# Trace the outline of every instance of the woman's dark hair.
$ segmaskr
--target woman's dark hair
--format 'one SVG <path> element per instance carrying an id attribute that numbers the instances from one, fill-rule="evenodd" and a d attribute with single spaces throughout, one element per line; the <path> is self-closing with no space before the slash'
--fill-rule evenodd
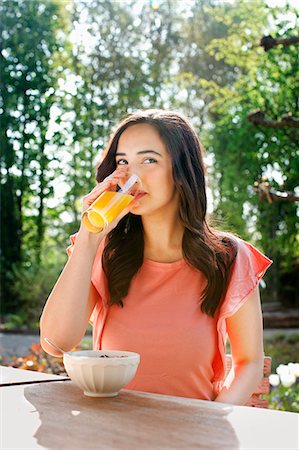
<path id="1" fill-rule="evenodd" d="M 180 219 L 185 229 L 182 242 L 183 257 L 186 261 L 204 274 L 207 280 L 207 284 L 199 301 L 203 312 L 213 317 L 224 296 L 227 287 L 230 268 L 237 253 L 237 245 L 233 233 L 225 233 L 209 226 L 207 222 L 207 201 L 205 179 L 204 149 L 188 119 L 178 112 L 154 109 L 150 109 L 131 114 L 121 122 L 111 137 L 104 154 L 104 158 L 97 168 L 96 178 L 99 183 L 116 169 L 115 157 L 120 136 L 128 127 L 138 124 L 149 124 L 157 130 L 165 145 L 172 161 L 172 170 L 174 183 L 179 195 L 179 213 Z M 110 296 L 109 305 L 117 304 L 123 307 L 123 299 L 127 296 L 131 281 L 143 263 L 144 253 L 144 242 L 142 221 L 140 216 L 128 213 L 108 235 L 102 258 L 103 269 L 107 278 Z"/>

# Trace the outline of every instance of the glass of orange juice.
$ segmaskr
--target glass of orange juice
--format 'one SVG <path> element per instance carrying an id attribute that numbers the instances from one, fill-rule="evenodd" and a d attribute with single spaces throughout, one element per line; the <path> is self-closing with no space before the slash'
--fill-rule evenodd
<path id="1" fill-rule="evenodd" d="M 134 198 L 134 195 L 141 189 L 141 182 L 138 176 L 133 174 L 127 180 L 120 188 L 118 191 L 105 191 L 82 213 L 82 221 L 87 230 L 94 233 L 101 232 L 106 227 L 131 203 Z"/>

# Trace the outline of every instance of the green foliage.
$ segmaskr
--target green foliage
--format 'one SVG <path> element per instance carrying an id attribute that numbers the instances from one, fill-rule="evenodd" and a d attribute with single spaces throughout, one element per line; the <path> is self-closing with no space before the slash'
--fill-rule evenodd
<path id="1" fill-rule="evenodd" d="M 21 317 L 23 324 L 25 324 L 29 327 L 34 329 L 38 328 L 39 320 L 43 306 L 55 283 L 59 275 L 59 267 L 55 261 L 55 264 L 51 265 L 21 264 L 14 266 L 12 271 L 10 274 L 12 286 L 12 295 L 17 295 L 19 300 L 18 307 L 18 315 L 14 314 L 13 317 Z"/>
<path id="2" fill-rule="evenodd" d="M 204 139 L 214 156 L 212 176 L 217 180 L 214 190 L 218 197 L 214 214 L 216 220 L 229 224 L 243 236 L 256 244 L 275 262 L 264 278 L 269 286 L 266 298 L 295 305 L 296 295 L 290 288 L 289 284 L 282 286 L 279 280 L 282 273 L 298 263 L 298 222 L 296 216 L 296 204 L 289 202 L 275 202 L 270 204 L 260 199 L 254 189 L 254 183 L 264 177 L 269 180 L 274 189 L 294 191 L 297 184 L 297 174 L 299 170 L 296 143 L 299 137 L 296 129 L 273 129 L 251 124 L 248 120 L 248 114 L 258 109 L 262 110 L 273 120 L 279 120 L 283 114 L 290 112 L 296 114 L 298 107 L 295 78 L 298 59 L 296 46 L 274 48 L 266 54 L 258 42 L 264 34 L 272 34 L 280 37 L 286 37 L 295 34 L 297 16 L 295 10 L 288 9 L 289 15 L 285 18 L 280 9 L 267 7 L 263 1 L 239 1 L 235 7 L 227 10 L 221 5 L 213 9 L 215 19 L 227 25 L 229 33 L 225 37 L 213 39 L 206 48 L 212 56 L 230 66 L 230 71 L 238 75 L 224 86 L 214 86 L 210 83 L 205 85 L 210 93 L 212 87 L 215 93 L 209 107 L 209 114 L 213 125 L 204 133 Z"/>
<path id="3" fill-rule="evenodd" d="M 5 323 L 4 328 L 28 328 L 37 329 L 39 326 L 39 319 L 44 305 L 67 259 L 65 248 L 69 243 L 64 239 L 61 243 L 54 238 L 47 237 L 44 242 L 42 249 L 42 258 L 38 263 L 32 254 L 28 252 L 26 261 L 13 265 L 10 271 L 7 275 L 11 286 L 11 293 L 10 302 L 14 302 L 15 296 L 19 300 L 16 308 L 11 305 L 10 311 L 16 311 L 16 313 L 4 314 Z M 60 251 L 62 247 L 64 251 Z"/>
<path id="4" fill-rule="evenodd" d="M 27 321 L 27 317 L 24 317 L 20 314 L 8 314 L 5 318 L 5 324 L 2 326 L 4 330 L 8 330 L 15 329 L 21 330 L 24 325 Z M 36 326 L 36 324 L 33 325 Z"/>
<path id="5" fill-rule="evenodd" d="M 264 354 L 272 357 L 272 363 L 271 368 L 273 374 L 277 368 L 280 364 L 287 364 L 290 362 L 299 362 L 298 358 L 299 352 L 299 334 L 295 332 L 287 337 L 283 332 L 271 338 L 266 338 L 264 341 Z"/>
<path id="6" fill-rule="evenodd" d="M 44 212 L 46 199 L 53 195 L 51 184 L 56 174 L 48 170 L 50 164 L 55 158 L 49 148 L 48 130 L 51 110 L 54 102 L 54 94 L 58 77 L 63 68 L 57 64 L 64 49 L 64 35 L 58 32 L 66 23 L 62 10 L 66 5 L 55 1 L 42 0 L 38 2 L 34 0 L 7 0 L 0 3 L 1 27 L 2 40 L 1 45 L 1 94 L 0 98 L 1 128 L 1 200 L 3 207 L 3 221 L 1 229 L 2 251 L 1 256 L 2 300 L 3 312 L 16 311 L 22 298 L 18 298 L 18 292 L 12 290 L 11 276 L 13 276 L 12 267 L 20 267 L 26 260 L 27 253 L 38 264 L 41 257 L 41 247 L 45 235 Z"/>

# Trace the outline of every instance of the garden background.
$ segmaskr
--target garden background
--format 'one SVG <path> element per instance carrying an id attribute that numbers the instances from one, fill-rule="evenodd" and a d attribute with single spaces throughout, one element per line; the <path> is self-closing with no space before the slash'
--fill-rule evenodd
<path id="1" fill-rule="evenodd" d="M 1 305 L 2 331 L 26 329 L 36 330 L 43 306 L 67 259 L 65 250 L 69 243 L 69 235 L 78 230 L 80 222 L 81 198 L 95 186 L 95 167 L 114 127 L 128 112 L 150 107 L 176 109 L 190 117 L 205 148 L 208 173 L 209 220 L 219 228 L 233 231 L 256 246 L 274 261 L 261 284 L 262 308 L 274 304 L 283 309 L 299 310 L 298 278 L 299 256 L 298 222 L 299 170 L 298 145 L 298 10 L 293 2 L 280 1 L 242 0 L 2 0 L 0 4 L 1 50 L 1 90 L 0 103 L 1 125 Z M 278 338 L 286 344 L 280 351 L 281 361 L 275 359 L 274 371 L 279 363 L 295 362 L 299 338 L 294 333 L 289 344 L 286 336 Z M 265 353 L 271 356 L 269 347 L 265 347 Z"/>

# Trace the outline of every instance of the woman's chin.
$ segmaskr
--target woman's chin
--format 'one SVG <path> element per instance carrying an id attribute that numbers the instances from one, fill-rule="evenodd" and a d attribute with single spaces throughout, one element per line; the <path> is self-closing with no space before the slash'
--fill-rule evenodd
<path id="1" fill-rule="evenodd" d="M 136 201 L 136 203 L 132 202 L 130 212 L 133 214 L 140 215 L 142 211 L 144 211 L 145 208 L 144 207 L 142 204 L 142 197 L 141 199 Z"/>
<path id="2" fill-rule="evenodd" d="M 140 205 L 136 205 L 132 207 L 130 211 L 131 214 L 136 215 L 141 215 L 141 209 Z"/>

